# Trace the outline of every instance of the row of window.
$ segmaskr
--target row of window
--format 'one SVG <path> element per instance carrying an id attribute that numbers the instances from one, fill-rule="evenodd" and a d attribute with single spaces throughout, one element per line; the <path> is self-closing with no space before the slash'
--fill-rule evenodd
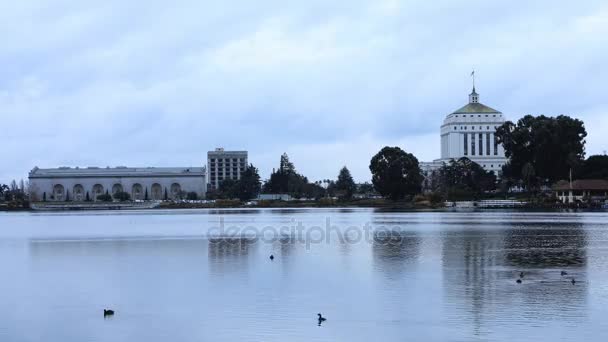
<path id="1" fill-rule="evenodd" d="M 497 115 L 494 114 L 493 113 L 492 117 L 496 117 Z M 468 115 L 463 115 L 461 116 L 466 118 L 467 116 Z M 485 114 L 485 117 L 489 117 L 489 115 L 487 114 Z M 474 115 L 469 115 L 470 117 L 474 117 Z M 481 115 L 479 114 L 476 116 L 481 117 Z M 455 117 L 459 117 L 459 115 L 455 115 Z M 501 115 L 498 115 L 499 116 L 497 117 L 501 117 Z"/>
<path id="2" fill-rule="evenodd" d="M 480 156 L 484 155 L 484 140 L 483 138 L 484 134 L 482 133 L 477 134 L 478 136 L 478 143 L 476 149 L 476 144 L 475 133 L 471 133 L 470 136 L 471 147 L 470 150 L 472 156 L 476 155 L 476 150 Z M 485 142 L 485 154 L 490 156 L 491 139 L 489 134 L 485 134 L 486 137 Z M 469 134 L 465 133 L 464 136 L 464 155 L 467 156 L 469 155 Z M 498 141 L 496 135 L 494 138 L 494 147 L 493 154 L 498 156 Z"/>
<path id="3" fill-rule="evenodd" d="M 240 161 L 244 161 L 246 159 L 238 158 L 210 158 L 209 161 L 210 163 L 219 162 L 229 162 L 231 161 L 236 163 L 236 162 Z"/>
<path id="4" fill-rule="evenodd" d="M 460 126 L 460 129 L 463 130 L 467 130 L 467 127 L 469 126 Z M 475 126 L 471 126 L 471 130 L 475 130 Z M 483 130 L 483 126 L 479 126 L 479 130 Z M 486 130 L 490 130 L 490 126 L 486 126 Z M 457 130 L 457 126 L 454 126 L 454 130 Z M 497 126 L 494 126 L 494 130 L 498 129 L 497 128 Z"/>

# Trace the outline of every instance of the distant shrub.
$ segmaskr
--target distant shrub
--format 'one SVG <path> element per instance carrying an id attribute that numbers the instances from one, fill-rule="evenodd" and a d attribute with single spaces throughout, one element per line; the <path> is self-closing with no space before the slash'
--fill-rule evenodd
<path id="1" fill-rule="evenodd" d="M 189 200 L 198 200 L 198 196 L 196 192 L 188 192 L 186 195 L 186 199 Z"/>
<path id="2" fill-rule="evenodd" d="M 112 201 L 112 196 L 106 193 L 106 194 L 99 195 L 97 196 L 97 200 L 100 201 L 108 202 Z"/>
<path id="3" fill-rule="evenodd" d="M 117 200 L 122 202 L 127 201 L 131 200 L 129 199 L 131 198 L 129 193 L 123 191 L 121 192 L 116 192 L 113 196 L 113 198 Z M 99 197 L 98 198 L 99 200 Z"/>

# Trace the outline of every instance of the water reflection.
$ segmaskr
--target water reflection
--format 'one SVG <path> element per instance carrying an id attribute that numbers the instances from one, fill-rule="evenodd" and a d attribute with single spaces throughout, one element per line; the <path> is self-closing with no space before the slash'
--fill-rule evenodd
<path id="1" fill-rule="evenodd" d="M 565 277 L 560 274 L 562 268 L 566 268 L 578 279 L 585 279 L 585 273 L 583 269 L 586 264 L 586 241 L 584 229 L 580 224 L 556 224 L 552 225 L 533 223 L 523 225 L 506 223 L 494 224 L 487 223 L 486 229 L 466 229 L 462 231 L 448 231 L 443 234 L 442 253 L 445 304 L 450 324 L 457 326 L 468 322 L 476 335 L 490 334 L 495 327 L 507 324 L 512 317 L 523 317 L 531 321 L 553 321 L 557 316 L 575 322 L 585 319 L 587 289 L 588 285 L 587 281 L 578 282 L 573 287 L 569 277 Z M 515 282 L 521 271 L 524 276 L 520 285 Z"/>
<path id="2" fill-rule="evenodd" d="M 404 232 L 392 230 L 382 230 L 374 232 L 373 236 L 372 247 L 373 257 L 375 268 L 383 273 L 387 277 L 392 279 L 399 278 L 404 271 L 416 261 L 419 255 L 421 239 L 415 232 Z"/>
<path id="3" fill-rule="evenodd" d="M 256 248 L 258 246 L 257 239 L 253 238 L 239 237 L 235 237 L 231 238 L 227 237 L 221 238 L 210 238 L 208 241 L 208 260 L 211 273 L 217 275 L 222 275 L 228 272 L 234 272 L 236 273 L 246 271 L 248 266 L 248 257 Z"/>
<path id="4" fill-rule="evenodd" d="M 587 262 L 586 248 L 587 244 L 586 234 L 582 224 L 578 223 L 561 223 L 555 222 L 549 225 L 545 223 L 533 224 L 529 224 L 524 227 L 519 226 L 510 229 L 505 239 L 506 255 L 509 265 L 522 268 L 574 267 L 577 268 L 585 267 Z"/>

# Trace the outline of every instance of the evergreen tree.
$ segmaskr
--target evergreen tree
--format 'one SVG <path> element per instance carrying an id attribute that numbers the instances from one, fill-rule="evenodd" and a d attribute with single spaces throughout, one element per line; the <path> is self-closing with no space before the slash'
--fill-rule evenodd
<path id="1" fill-rule="evenodd" d="M 241 179 L 237 182 L 236 187 L 236 194 L 238 198 L 242 201 L 246 201 L 257 197 L 261 189 L 260 177 L 257 169 L 251 164 L 244 172 L 241 176 Z"/>
<path id="2" fill-rule="evenodd" d="M 87 190 L 85 200 L 88 201 L 90 201 L 90 196 L 88 191 Z"/>
<path id="3" fill-rule="evenodd" d="M 145 191 L 144 200 L 147 201 L 149 200 L 148 193 L 148 188 L 146 187 Z"/>
<path id="4" fill-rule="evenodd" d="M 168 200 L 168 192 L 166 187 L 165 186 L 164 193 L 164 199 L 165 201 Z"/>
<path id="5" fill-rule="evenodd" d="M 337 181 L 334 186 L 336 192 L 341 199 L 351 199 L 356 189 L 356 185 L 349 171 L 345 165 L 340 171 L 338 177 Z"/>

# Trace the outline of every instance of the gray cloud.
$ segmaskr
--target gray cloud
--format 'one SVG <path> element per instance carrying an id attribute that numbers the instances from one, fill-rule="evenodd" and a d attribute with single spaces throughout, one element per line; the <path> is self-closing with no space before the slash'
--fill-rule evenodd
<path id="1" fill-rule="evenodd" d="M 481 101 L 504 112 L 512 121 L 525 114 L 570 114 L 585 120 L 589 134 L 587 153 L 600 153 L 607 148 L 608 106 L 604 90 L 608 72 L 608 4 L 602 1 L 517 1 L 505 2 L 440 0 L 431 2 L 387 0 L 337 2 L 315 1 L 212 2 L 194 1 L 105 1 L 95 5 L 66 1 L 8 2 L 0 4 L 0 115 L 5 128 L 4 147 L 1 151 L 0 183 L 25 176 L 33 166 L 85 165 L 199 165 L 205 162 L 206 151 L 217 146 L 250 150 L 250 160 L 261 169 L 263 178 L 277 165 L 280 153 L 287 152 L 298 168 L 311 179 L 332 178 L 345 163 L 360 182 L 370 178 L 367 168 L 371 155 L 384 145 L 399 145 L 428 161 L 439 156 L 438 129 L 444 116 L 465 103 L 470 89 L 469 71 L 476 68 Z"/>

